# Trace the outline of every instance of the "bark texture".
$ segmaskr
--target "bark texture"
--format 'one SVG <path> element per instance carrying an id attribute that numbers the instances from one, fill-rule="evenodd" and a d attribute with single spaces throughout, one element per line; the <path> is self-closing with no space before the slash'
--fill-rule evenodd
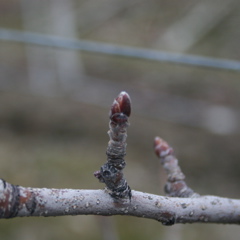
<path id="1" fill-rule="evenodd" d="M 147 193 L 136 191 L 132 191 L 132 197 L 131 202 L 127 199 L 116 199 L 111 197 L 106 190 L 60 189 L 34 188 L 26 188 L 19 186 L 15 186 L 0 179 L 0 218 L 26 217 L 33 216 L 43 216 L 47 217 L 52 216 L 75 215 L 103 215 L 107 216 L 118 215 L 125 215 L 153 219 L 158 221 L 165 225 L 172 225 L 176 223 L 195 223 L 199 222 L 210 223 L 219 223 L 240 224 L 240 200 L 230 199 L 213 196 L 203 196 L 196 198 L 180 198 L 159 196 Z"/>

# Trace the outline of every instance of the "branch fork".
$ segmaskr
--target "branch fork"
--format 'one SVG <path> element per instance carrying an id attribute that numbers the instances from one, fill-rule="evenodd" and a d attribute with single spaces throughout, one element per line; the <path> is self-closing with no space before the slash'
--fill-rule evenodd
<path id="1" fill-rule="evenodd" d="M 166 141 L 156 136 L 154 142 L 154 147 L 156 155 L 160 158 L 161 163 L 167 174 L 167 182 L 165 188 L 165 192 L 169 197 L 159 196 L 132 190 L 124 177 L 123 170 L 126 165 L 124 158 L 126 154 L 126 150 L 127 128 L 129 125 L 128 119 L 131 113 L 131 101 L 129 95 L 125 92 L 121 92 L 112 104 L 109 115 L 110 120 L 108 133 L 110 140 L 109 140 L 106 153 L 107 157 L 107 162 L 101 166 L 100 170 L 94 173 L 95 177 L 107 186 L 105 190 L 60 189 L 36 188 L 27 188 L 12 184 L 0 179 L 0 218 L 6 218 L 34 216 L 89 215 L 87 214 L 100 215 L 124 215 L 155 219 L 165 225 L 171 225 L 177 223 L 190 223 L 199 222 L 240 224 L 240 200 L 224 198 L 213 196 L 201 196 L 193 191 L 185 182 L 185 177 L 179 166 L 173 150 Z"/>

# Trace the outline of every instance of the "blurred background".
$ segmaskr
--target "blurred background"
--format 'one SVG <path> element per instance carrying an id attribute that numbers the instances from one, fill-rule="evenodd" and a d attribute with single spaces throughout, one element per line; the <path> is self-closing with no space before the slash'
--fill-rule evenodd
<path id="1" fill-rule="evenodd" d="M 114 98 L 123 90 L 130 94 L 132 101 L 131 125 L 128 131 L 128 144 L 125 173 L 128 182 L 132 189 L 157 194 L 164 194 L 165 175 L 153 150 L 153 140 L 156 135 L 164 138 L 174 148 L 189 186 L 202 195 L 219 195 L 224 197 L 239 198 L 240 147 L 240 71 L 203 67 L 104 54 L 23 43 L 0 39 L 0 177 L 13 184 L 32 187 L 97 189 L 105 187 L 92 176 L 106 160 L 105 153 L 108 141 L 108 112 Z M 36 33 L 70 39 L 83 40 L 172 53 L 190 54 L 213 58 L 240 61 L 239 41 L 240 37 L 240 2 L 236 0 L 183 0 L 177 1 L 157 0 L 34 0 L 0 0 L 0 36 L 4 29 Z M 46 239 L 102 239 L 106 240 L 131 239 L 169 239 L 173 240 L 190 239 L 236 239 L 240 234 L 239 226 L 208 224 L 190 224 L 166 227 L 152 220 L 129 217 L 66 216 L 53 218 L 22 218 L 6 220 L 0 220 L 0 239 L 39 240 Z"/>

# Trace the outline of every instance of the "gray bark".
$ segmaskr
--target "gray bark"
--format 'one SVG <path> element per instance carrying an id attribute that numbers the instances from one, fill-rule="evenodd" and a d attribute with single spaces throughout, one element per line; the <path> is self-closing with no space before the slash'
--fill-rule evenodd
<path id="1" fill-rule="evenodd" d="M 33 216 L 44 216 L 83 215 L 102 215 L 106 216 L 119 215 L 123 215 L 154 219 L 166 225 L 171 225 L 177 223 L 195 223 L 199 222 L 210 223 L 219 223 L 240 224 L 240 200 L 217 197 L 218 196 L 202 196 L 194 198 L 185 198 L 165 197 L 137 191 L 132 191 L 132 195 L 131 202 L 128 198 L 122 199 L 115 199 L 110 196 L 107 191 L 103 190 L 61 189 L 33 188 L 27 188 L 13 185 L 1 180 L 0 183 L 0 218 L 22 217 Z"/>

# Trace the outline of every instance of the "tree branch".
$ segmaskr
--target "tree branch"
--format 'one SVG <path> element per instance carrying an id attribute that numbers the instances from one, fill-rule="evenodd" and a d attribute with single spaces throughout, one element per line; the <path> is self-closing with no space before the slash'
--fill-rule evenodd
<path id="1" fill-rule="evenodd" d="M 240 224 L 240 200 L 229 199 L 212 196 L 205 196 L 197 198 L 183 198 L 165 197 L 137 191 L 132 191 L 132 198 L 131 203 L 128 199 L 122 200 L 118 200 L 111 197 L 106 190 L 55 189 L 39 188 L 25 188 L 20 186 L 16 186 L 6 182 L 0 179 L 0 218 L 7 218 L 33 216 L 43 216 L 47 217 L 52 216 L 75 215 L 103 215 L 107 216 L 118 215 L 123 215 L 154 219 L 166 225 L 171 225 L 177 223 L 192 223 L 196 222 L 215 223 L 223 223 Z"/>
<path id="2" fill-rule="evenodd" d="M 104 190 L 60 189 L 34 188 L 27 188 L 10 184 L 0 178 L 0 218 L 8 218 L 32 216 L 46 216 L 81 215 L 102 215 L 106 216 L 119 215 L 123 215 L 154 219 L 165 225 L 172 225 L 176 223 L 193 223 L 198 222 L 219 223 L 240 224 L 240 200 L 231 199 L 212 196 L 200 196 L 187 186 L 184 180 L 185 177 L 178 165 L 178 161 L 173 154 L 173 149 L 163 140 L 159 138 L 155 138 L 155 151 L 168 175 L 167 184 L 165 189 L 167 194 L 172 197 L 165 197 L 137 191 L 131 191 L 123 175 L 122 171 L 126 164 L 124 158 L 126 154 L 126 144 L 128 121 L 131 110 L 131 103 L 129 95 L 125 92 L 121 92 L 114 101 L 110 111 L 110 129 L 108 133 L 110 138 L 107 150 L 107 162 L 94 174 L 100 181 L 105 183 L 107 188 Z"/>

